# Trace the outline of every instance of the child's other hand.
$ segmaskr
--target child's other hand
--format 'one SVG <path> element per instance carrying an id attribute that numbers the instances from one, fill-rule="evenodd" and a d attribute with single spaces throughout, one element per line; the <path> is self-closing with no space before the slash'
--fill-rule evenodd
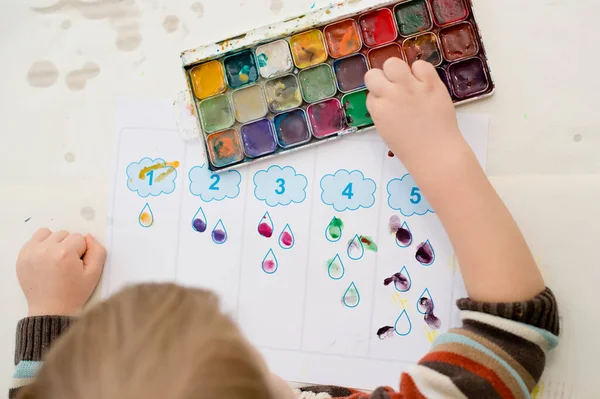
<path id="1" fill-rule="evenodd" d="M 29 316 L 53 315 L 74 316 L 78 315 L 96 287 L 103 268 L 106 257 L 106 250 L 92 235 L 70 234 L 65 231 L 59 231 L 52 233 L 48 228 L 41 228 L 35 232 L 30 241 L 25 244 L 21 250 L 16 265 L 18 279 L 27 300 L 29 309 Z"/>
<path id="2" fill-rule="evenodd" d="M 411 67 L 405 62 L 397 58 L 392 58 L 385 62 L 383 69 L 372 69 L 366 74 L 365 81 L 370 93 L 367 100 L 367 106 L 379 133 L 389 147 L 402 161 L 409 170 L 415 170 L 439 159 L 440 154 L 453 148 L 455 144 L 464 142 L 459 131 L 454 107 L 446 88 L 432 65 L 424 61 L 416 61 Z"/>

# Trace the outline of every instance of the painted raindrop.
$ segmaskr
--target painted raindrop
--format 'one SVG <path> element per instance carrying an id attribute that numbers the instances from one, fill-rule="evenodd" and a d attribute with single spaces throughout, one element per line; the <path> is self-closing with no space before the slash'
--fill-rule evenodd
<path id="1" fill-rule="evenodd" d="M 397 319 L 394 325 L 394 329 L 397 335 L 401 336 L 405 336 L 409 335 L 412 329 L 412 324 L 409 316 L 406 310 L 403 310 Z"/>
<path id="2" fill-rule="evenodd" d="M 335 280 L 339 280 L 343 277 L 345 273 L 345 269 L 342 261 L 338 253 L 336 256 L 329 262 L 328 269 L 328 274 L 331 279 Z"/>
<path id="3" fill-rule="evenodd" d="M 416 260 L 424 266 L 429 266 L 433 264 L 435 260 L 435 252 L 429 240 L 428 240 L 418 246 L 415 256 Z"/>
<path id="4" fill-rule="evenodd" d="M 400 272 L 400 274 L 401 278 L 397 279 L 394 281 L 394 285 L 397 291 L 400 292 L 405 292 L 409 291 L 412 285 L 412 280 L 406 266 L 403 266 L 403 267 Z"/>
<path id="5" fill-rule="evenodd" d="M 192 228 L 197 232 L 198 232 L 202 233 L 206 231 L 207 227 L 207 220 L 203 210 L 201 206 L 192 219 Z"/>
<path id="6" fill-rule="evenodd" d="M 279 237 L 278 241 L 281 248 L 286 250 L 290 249 L 294 246 L 295 242 L 295 238 L 293 233 L 289 224 L 286 224 L 283 230 L 279 236 Z"/>
<path id="7" fill-rule="evenodd" d="M 228 237 L 226 229 L 221 219 L 220 218 L 212 231 L 212 237 L 213 241 L 217 244 L 224 244 L 227 240 Z"/>
<path id="8" fill-rule="evenodd" d="M 278 261 L 272 249 L 269 249 L 262 262 L 262 269 L 265 273 L 270 274 L 274 274 L 278 269 Z"/>
<path id="9" fill-rule="evenodd" d="M 432 313 L 428 313 L 424 316 L 424 321 L 430 328 L 438 330 L 441 326 L 441 320 Z"/>
<path id="10" fill-rule="evenodd" d="M 138 218 L 139 223 L 142 227 L 147 228 L 152 226 L 154 222 L 154 218 L 153 213 L 148 203 L 147 202 L 141 211 Z"/>
<path id="11" fill-rule="evenodd" d="M 347 249 L 347 254 L 350 259 L 355 260 L 360 260 L 364 255 L 364 250 L 365 252 L 364 246 L 359 235 L 358 234 L 354 236 L 354 237 L 350 242 Z"/>
<path id="12" fill-rule="evenodd" d="M 354 308 L 358 306 L 360 302 L 360 294 L 354 282 L 352 282 L 346 290 L 343 296 L 342 301 L 345 306 L 350 308 Z"/>
<path id="13" fill-rule="evenodd" d="M 267 211 L 260 220 L 257 229 L 258 229 L 258 233 L 262 236 L 268 238 L 272 237 L 273 232 L 274 228 L 274 225 L 270 215 L 268 211 Z"/>
<path id="14" fill-rule="evenodd" d="M 325 231 L 326 239 L 331 242 L 338 242 L 342 237 L 344 224 L 343 224 L 342 220 L 334 216 Z"/>
<path id="15" fill-rule="evenodd" d="M 434 308 L 434 301 L 427 287 L 425 289 L 422 293 L 418 298 L 416 305 L 417 309 L 420 313 L 424 315 L 428 313 L 432 313 Z"/>
<path id="16" fill-rule="evenodd" d="M 412 239 L 412 234 L 409 227 L 405 221 L 397 231 L 396 230 L 395 237 L 396 243 L 399 247 L 404 248 L 408 247 L 412 244 L 413 238 Z"/>

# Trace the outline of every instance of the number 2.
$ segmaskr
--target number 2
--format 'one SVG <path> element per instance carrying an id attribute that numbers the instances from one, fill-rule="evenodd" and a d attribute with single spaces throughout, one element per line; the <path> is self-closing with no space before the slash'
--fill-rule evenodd
<path id="1" fill-rule="evenodd" d="M 417 204 L 421 202 L 422 198 L 421 194 L 420 193 L 420 189 L 417 187 L 413 187 L 411 193 L 410 197 L 410 202 L 413 204 Z M 413 198 L 414 196 L 414 200 Z"/>
<path id="2" fill-rule="evenodd" d="M 219 190 L 218 183 L 219 183 L 221 178 L 220 177 L 218 174 L 214 174 L 209 178 L 215 182 L 211 185 L 210 184 L 209 190 L 217 191 Z"/>
<path id="3" fill-rule="evenodd" d="M 149 177 L 149 186 L 152 186 L 153 184 L 153 180 L 154 170 L 151 170 L 145 175 Z"/>
<path id="4" fill-rule="evenodd" d="M 276 182 L 279 186 L 278 187 L 275 191 L 276 194 L 281 195 L 285 193 L 285 180 L 281 178 L 280 178 L 276 180 Z"/>
<path id="5" fill-rule="evenodd" d="M 353 190 L 353 183 L 349 183 L 342 192 L 342 195 L 347 197 L 350 201 L 354 195 Z"/>

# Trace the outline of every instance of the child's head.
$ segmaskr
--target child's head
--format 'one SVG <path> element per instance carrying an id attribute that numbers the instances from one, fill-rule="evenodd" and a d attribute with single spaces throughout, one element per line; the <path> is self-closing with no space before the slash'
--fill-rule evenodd
<path id="1" fill-rule="evenodd" d="M 234 323 L 220 312 L 217 298 L 207 291 L 179 287 L 174 285 L 161 284 L 136 286 L 125 290 L 93 309 L 73 325 L 49 353 L 35 383 L 24 391 L 21 398 L 59 398 L 63 399 L 74 398 L 155 398 L 194 399 L 207 398 L 282 399 L 293 397 L 292 392 L 280 379 L 271 375 L 259 354 L 244 338 Z"/>

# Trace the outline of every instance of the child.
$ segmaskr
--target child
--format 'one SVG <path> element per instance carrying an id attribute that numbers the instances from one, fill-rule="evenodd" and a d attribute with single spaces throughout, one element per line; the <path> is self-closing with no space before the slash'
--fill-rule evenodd
<path id="1" fill-rule="evenodd" d="M 278 378 L 270 374 L 259 354 L 241 335 L 235 324 L 219 312 L 216 298 L 207 292 L 168 285 L 146 285 L 130 288 L 96 307 L 74 324 L 49 352 L 36 380 L 32 380 L 46 352 L 55 339 L 68 328 L 97 283 L 105 256 L 103 248 L 92 238 L 61 232 L 38 231 L 22 250 L 17 265 L 19 280 L 28 301 L 30 315 L 18 323 L 15 378 L 11 397 L 22 387 L 19 398 L 201 398 L 286 399 L 296 397 L 342 397 L 384 399 L 434 398 L 528 398 L 544 370 L 546 353 L 557 345 L 559 331 L 557 306 L 552 292 L 544 286 L 544 281 L 516 224 L 489 182 L 458 129 L 453 103 L 431 64 L 419 61 L 411 67 L 399 59 L 389 59 L 381 70 L 368 71 L 365 81 L 370 92 L 366 103 L 381 136 L 410 172 L 442 221 L 455 249 L 469 296 L 456 304 L 462 311 L 463 326 L 437 338 L 430 351 L 415 367 L 400 377 L 400 390 L 397 394 L 390 388 L 380 388 L 370 395 L 339 387 L 314 387 L 303 389 L 319 396 L 293 391 Z"/>

